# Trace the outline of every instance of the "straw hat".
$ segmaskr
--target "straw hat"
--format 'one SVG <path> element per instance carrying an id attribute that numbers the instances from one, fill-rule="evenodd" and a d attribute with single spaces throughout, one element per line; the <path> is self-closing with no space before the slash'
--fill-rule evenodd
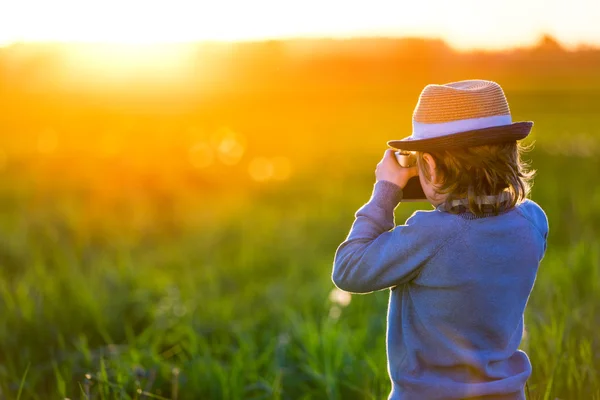
<path id="1" fill-rule="evenodd" d="M 423 90 L 413 114 L 413 134 L 400 140 L 392 140 L 387 143 L 390 147 L 403 150 L 413 151 L 441 150 L 449 148 L 466 147 L 505 142 L 524 139 L 530 132 L 534 122 L 512 122 L 508 103 L 501 87 L 495 82 L 483 80 L 467 80 L 440 85 L 428 85 Z"/>

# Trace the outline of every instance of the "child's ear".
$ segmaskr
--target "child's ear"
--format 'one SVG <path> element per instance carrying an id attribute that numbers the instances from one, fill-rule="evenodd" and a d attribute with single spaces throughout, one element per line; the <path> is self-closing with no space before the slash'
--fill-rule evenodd
<path id="1" fill-rule="evenodd" d="M 431 183 L 436 184 L 438 183 L 438 177 L 435 158 L 428 153 L 424 153 L 423 156 L 424 161 L 426 162 L 426 166 L 429 173 Z"/>

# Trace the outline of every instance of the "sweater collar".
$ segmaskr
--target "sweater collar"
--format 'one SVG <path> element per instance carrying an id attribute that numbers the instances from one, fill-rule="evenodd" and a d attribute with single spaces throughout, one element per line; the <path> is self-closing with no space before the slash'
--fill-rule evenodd
<path id="1" fill-rule="evenodd" d="M 510 198 L 508 192 L 502 192 L 501 194 L 492 196 L 478 196 L 476 199 L 476 203 L 483 206 L 484 213 L 481 215 L 474 215 L 469 209 L 469 202 L 467 198 L 463 198 L 452 200 L 448 205 L 444 203 L 441 204 L 436 207 L 437 210 L 443 212 L 448 212 L 460 215 L 462 217 L 468 219 L 474 219 L 498 215 L 507 211 L 510 207 L 509 202 Z M 496 204 L 500 204 L 499 212 L 495 213 L 494 208 Z"/>

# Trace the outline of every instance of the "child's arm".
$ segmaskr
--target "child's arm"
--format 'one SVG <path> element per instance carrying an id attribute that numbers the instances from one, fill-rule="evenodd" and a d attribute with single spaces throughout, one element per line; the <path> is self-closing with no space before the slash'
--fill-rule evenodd
<path id="1" fill-rule="evenodd" d="M 442 248 L 450 237 L 450 232 L 456 233 L 457 227 L 448 229 L 447 220 L 441 221 L 442 217 L 438 211 L 426 212 L 416 212 L 405 224 L 394 227 L 394 209 L 402 198 L 402 191 L 400 187 L 388 181 L 380 181 L 376 183 L 371 200 L 357 211 L 355 221 L 347 238 L 337 249 L 335 257 L 332 278 L 334 282 L 340 289 L 356 293 L 366 293 L 399 285 L 416 277 L 422 266 Z"/>

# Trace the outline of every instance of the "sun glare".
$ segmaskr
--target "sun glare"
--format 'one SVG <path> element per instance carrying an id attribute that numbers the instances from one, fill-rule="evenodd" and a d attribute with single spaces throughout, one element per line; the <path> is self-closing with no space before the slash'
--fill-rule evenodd
<path id="1" fill-rule="evenodd" d="M 206 1 L 176 0 L 169 1 L 71 0 L 6 0 L 0 6 L 0 45 L 19 41 L 102 42 L 136 44 L 147 44 L 217 40 L 233 41 L 297 37 L 403 36 L 441 37 L 459 48 L 496 48 L 527 44 L 539 38 L 541 32 L 551 34 L 565 43 L 600 43 L 600 27 L 595 20 L 600 8 L 596 3 L 586 0 L 572 0 L 568 2 L 547 2 L 543 0 L 509 0 L 494 3 L 477 0 L 426 0 L 419 2 L 402 2 L 394 0 L 372 0 L 368 2 L 352 2 L 341 0 L 298 0 L 294 1 L 260 0 L 247 1 L 235 0 Z"/>
<path id="2" fill-rule="evenodd" d="M 139 44 L 112 44 L 108 43 L 88 45 L 82 44 L 68 46 L 66 61 L 68 69 L 74 73 L 80 75 L 110 78 L 116 79 L 121 78 L 137 78 L 160 77 L 172 79 L 181 78 L 189 71 L 192 52 L 187 46 L 162 44 L 163 45 Z"/>

